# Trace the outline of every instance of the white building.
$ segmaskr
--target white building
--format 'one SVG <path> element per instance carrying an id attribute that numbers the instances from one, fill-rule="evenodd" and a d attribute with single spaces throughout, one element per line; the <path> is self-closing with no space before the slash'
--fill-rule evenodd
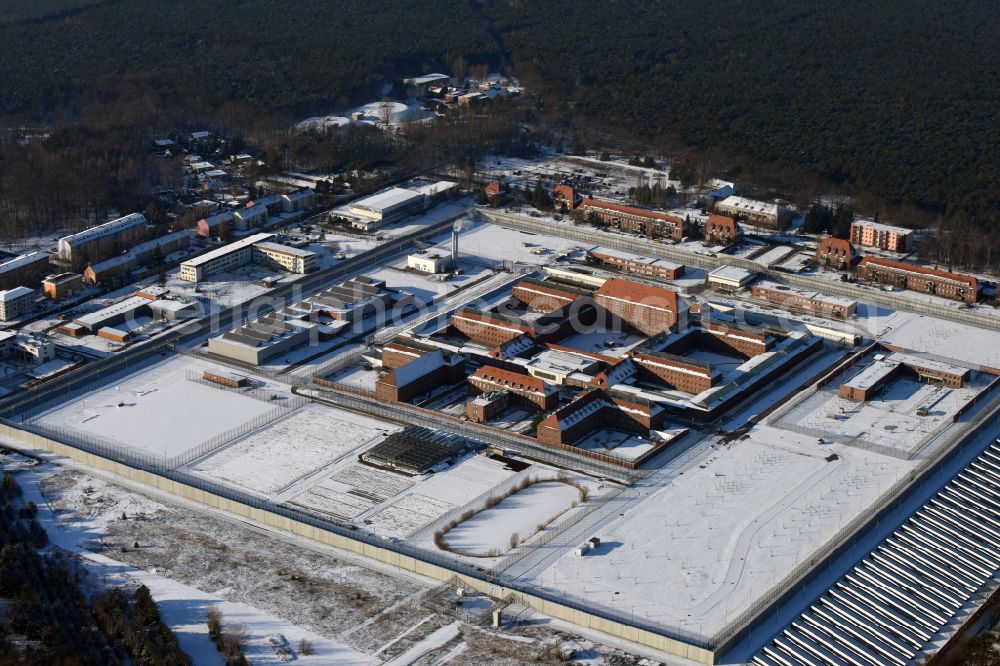
<path id="1" fill-rule="evenodd" d="M 313 189 L 307 188 L 290 193 L 281 195 L 282 203 L 282 208 L 284 212 L 295 212 L 312 209 L 315 204 L 315 193 Z"/>
<path id="2" fill-rule="evenodd" d="M 30 310 L 32 305 L 33 290 L 23 286 L 19 286 L 12 289 L 0 291 L 0 321 L 10 321 L 18 318 Z"/>
<path id="3" fill-rule="evenodd" d="M 180 278 L 190 282 L 200 282 L 214 275 L 230 271 L 253 262 L 253 246 L 257 243 L 268 241 L 273 238 L 273 234 L 265 233 L 259 233 L 233 242 L 189 260 L 180 263 Z"/>
<path id="4" fill-rule="evenodd" d="M 116 253 L 115 244 L 127 245 L 129 241 L 141 235 L 148 223 L 146 218 L 141 213 L 134 213 L 59 239 L 57 247 L 57 256 L 60 261 L 67 263 L 94 262 Z M 127 247 L 121 247 L 116 249 L 119 253 Z"/>
<path id="5" fill-rule="evenodd" d="M 407 256 L 407 267 L 423 273 L 434 274 L 442 273 L 448 270 L 452 265 L 451 256 L 435 253 L 420 252 Z"/>
<path id="6" fill-rule="evenodd" d="M 28 361 L 37 365 L 56 359 L 56 345 L 46 337 L 37 334 L 25 333 L 16 333 L 12 331 L 0 332 L 0 358 L 13 358 Z"/>
<path id="7" fill-rule="evenodd" d="M 200 256 L 181 263 L 180 268 L 180 278 L 190 282 L 200 282 L 214 275 L 229 272 L 243 266 L 254 263 L 299 274 L 307 273 L 316 269 L 318 261 L 316 253 L 271 242 L 274 234 L 258 233 L 218 248 Z"/>
<path id="8" fill-rule="evenodd" d="M 236 229 L 244 231 L 256 227 L 260 227 L 267 223 L 268 215 L 268 209 L 266 204 L 262 202 L 250 203 L 246 207 L 235 210 L 233 213 Z"/>
<path id="9" fill-rule="evenodd" d="M 282 269 L 292 273 L 302 274 L 314 271 L 317 266 L 317 253 L 310 251 L 270 242 L 259 242 L 254 247 L 254 263 Z"/>
<path id="10" fill-rule="evenodd" d="M 735 266 L 722 266 L 715 269 L 708 274 L 707 280 L 710 285 L 733 291 L 747 287 L 756 279 L 757 274 Z"/>
<path id="11" fill-rule="evenodd" d="M 390 223 L 397 221 L 418 210 L 422 207 L 424 198 L 421 194 L 407 189 L 392 187 L 370 196 L 357 200 L 349 205 L 349 213 L 359 219 L 353 225 L 368 231 Z"/>

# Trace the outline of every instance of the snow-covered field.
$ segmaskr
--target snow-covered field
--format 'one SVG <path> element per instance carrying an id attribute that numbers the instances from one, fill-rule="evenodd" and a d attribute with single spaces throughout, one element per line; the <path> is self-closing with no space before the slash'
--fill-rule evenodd
<path id="1" fill-rule="evenodd" d="M 386 536 L 402 538 L 408 537 L 457 508 L 482 495 L 514 475 L 502 462 L 476 455 L 468 457 L 444 471 L 425 478 L 413 487 L 412 491 L 395 499 L 367 517 L 365 521 L 370 521 L 368 528 L 375 532 Z"/>
<path id="2" fill-rule="evenodd" d="M 409 477 L 357 463 L 353 463 L 339 469 L 329 477 L 314 485 L 307 491 L 291 499 L 292 503 L 305 509 L 343 519 L 353 519 L 412 486 L 415 481 Z"/>
<path id="3" fill-rule="evenodd" d="M 466 262 L 460 264 L 463 271 L 461 275 L 450 276 L 448 280 L 436 279 L 436 276 L 426 274 L 407 268 L 405 260 L 369 273 L 368 275 L 386 282 L 387 287 L 411 294 L 422 302 L 428 302 L 436 298 L 449 294 L 482 278 L 491 273 L 489 269 Z"/>
<path id="4" fill-rule="evenodd" d="M 532 582 L 605 608 L 629 612 L 653 622 L 710 635 L 750 605 L 912 467 L 903 461 L 837 445 L 817 446 L 816 439 L 760 425 L 745 439 L 717 449 L 704 461 L 596 532 L 603 545 L 581 558 L 568 551 L 545 570 L 529 575 Z"/>
<path id="5" fill-rule="evenodd" d="M 861 403 L 839 397 L 837 383 L 808 397 L 779 419 L 776 424 L 780 427 L 794 426 L 811 429 L 842 442 L 870 443 L 896 451 L 901 455 L 908 455 L 920 446 L 928 436 L 951 423 L 952 416 L 962 407 L 975 398 L 982 388 L 979 382 L 971 383 L 962 388 L 939 387 L 907 378 L 899 378 L 891 383 L 885 392 L 871 400 Z M 926 416 L 917 416 L 917 407 L 930 404 L 934 405 Z"/>
<path id="6" fill-rule="evenodd" d="M 156 455 L 171 457 L 182 454 L 217 435 L 251 422 L 276 409 L 277 405 L 186 379 L 187 370 L 213 369 L 212 365 L 181 356 L 161 363 L 42 414 L 37 419 L 42 425 L 73 428 L 78 431 L 114 441 Z M 215 367 L 215 372 L 225 372 Z"/>
<path id="7" fill-rule="evenodd" d="M 119 515 L 123 512 L 134 519 L 139 515 L 150 516 L 165 509 L 163 505 L 144 497 L 123 492 L 98 479 L 89 479 L 86 484 L 71 486 L 59 504 L 73 513 L 57 518 L 41 490 L 41 484 L 55 474 L 64 473 L 53 466 L 43 466 L 19 472 L 17 479 L 26 497 L 39 507 L 38 519 L 46 529 L 51 543 L 62 549 L 78 554 L 90 575 L 107 585 L 131 588 L 146 584 L 157 604 L 163 621 L 174 631 L 181 649 L 191 656 L 197 666 L 222 666 L 224 661 L 209 636 L 206 622 L 208 609 L 214 607 L 221 611 L 225 627 L 238 626 L 244 629 L 247 637 L 245 652 L 250 663 L 261 666 L 282 664 L 269 639 L 280 639 L 295 652 L 295 661 L 304 665 L 341 664 L 348 666 L 366 666 L 379 663 L 377 659 L 245 603 L 229 601 L 218 594 L 204 591 L 165 576 L 154 568 L 148 570 L 135 567 L 87 549 L 98 544 L 93 537 L 105 535 L 111 522 L 120 522 Z M 302 639 L 311 643 L 315 653 L 306 656 L 296 649 Z M 110 501 L 102 502 L 107 494 Z"/>
<path id="8" fill-rule="evenodd" d="M 468 555 L 491 556 L 509 551 L 513 545 L 525 540 L 541 529 L 543 525 L 568 509 L 581 497 L 581 491 L 573 485 L 559 481 L 541 481 L 521 490 L 506 498 L 493 507 L 483 510 L 448 531 L 444 537 L 451 550 Z"/>
<path id="9" fill-rule="evenodd" d="M 950 358 L 973 367 L 984 366 L 1000 369 L 1000 331 L 983 329 L 970 325 L 909 313 L 897 313 L 879 339 L 885 343 L 901 347 L 905 349 Z"/>
<path id="10" fill-rule="evenodd" d="M 382 439 L 390 432 L 399 428 L 355 414 L 311 404 L 278 421 L 272 425 L 256 432 L 198 462 L 194 469 L 196 473 L 267 496 L 277 495 L 291 483 L 295 486 L 288 491 L 301 492 L 305 489 L 297 481 L 305 482 L 332 464 Z"/>

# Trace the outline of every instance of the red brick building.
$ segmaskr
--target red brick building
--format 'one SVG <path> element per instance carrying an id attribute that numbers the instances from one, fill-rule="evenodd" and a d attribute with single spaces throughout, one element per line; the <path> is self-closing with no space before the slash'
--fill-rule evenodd
<path id="1" fill-rule="evenodd" d="M 475 397 L 466 403 L 466 416 L 471 422 L 482 423 L 498 417 L 507 409 L 510 400 L 511 394 L 506 392 L 493 392 L 491 393 L 485 393 Z"/>
<path id="2" fill-rule="evenodd" d="M 970 370 L 962 367 L 906 354 L 895 353 L 881 360 L 876 360 L 850 379 L 842 384 L 838 392 L 840 397 L 854 401 L 863 402 L 871 399 L 892 381 L 907 371 L 914 373 L 921 379 L 955 388 L 961 388 L 970 375 Z"/>
<path id="3" fill-rule="evenodd" d="M 711 366 L 707 363 L 664 352 L 644 350 L 634 351 L 630 354 L 631 361 L 640 369 L 640 376 L 651 375 L 670 388 L 692 394 L 697 394 L 708 389 L 713 386 L 713 372 Z"/>
<path id="4" fill-rule="evenodd" d="M 485 345 L 491 348 L 498 347 L 524 334 L 534 336 L 534 329 L 529 323 L 494 313 L 480 311 L 469 308 L 465 308 L 451 317 L 451 326 L 474 342 Z"/>
<path id="5" fill-rule="evenodd" d="M 532 278 L 525 278 L 516 284 L 512 291 L 512 295 L 527 306 L 531 310 L 548 313 L 564 307 L 582 297 L 591 295 L 591 291 L 557 283 L 550 280 L 539 280 Z"/>
<path id="6" fill-rule="evenodd" d="M 850 239 L 853 243 L 867 247 L 872 247 L 902 253 L 909 252 L 911 245 L 912 230 L 900 227 L 883 224 L 870 220 L 857 220 L 852 223 Z"/>
<path id="7" fill-rule="evenodd" d="M 596 219 L 615 228 L 636 233 L 646 234 L 650 238 L 668 238 L 679 241 L 689 234 L 689 228 L 684 219 L 677 216 L 658 211 L 627 206 L 611 202 L 588 198 L 583 200 L 581 208 L 589 219 Z"/>
<path id="8" fill-rule="evenodd" d="M 492 201 L 506 193 L 507 190 L 505 185 L 498 181 L 494 181 L 484 186 L 484 193 L 488 200 Z"/>
<path id="9" fill-rule="evenodd" d="M 387 402 L 407 402 L 440 386 L 456 383 L 465 376 L 465 360 L 459 355 L 451 355 L 437 350 L 432 353 L 426 354 L 406 364 L 389 371 L 376 382 L 375 394 L 378 399 Z"/>
<path id="10" fill-rule="evenodd" d="M 839 297 L 829 296 L 825 294 L 768 281 L 763 281 L 752 285 L 752 297 L 794 310 L 810 312 L 826 316 L 844 319 L 855 315 L 857 305 L 855 300 Z"/>
<path id="11" fill-rule="evenodd" d="M 858 256 L 852 244 L 847 240 L 830 237 L 822 240 L 816 251 L 816 259 L 820 264 L 840 269 L 846 269 L 852 267 Z"/>
<path id="12" fill-rule="evenodd" d="M 587 255 L 587 262 L 625 273 L 631 273 L 671 280 L 679 279 L 685 274 L 685 265 L 658 259 L 647 260 L 618 255 L 609 252 L 589 251 Z"/>
<path id="13" fill-rule="evenodd" d="M 663 288 L 618 278 L 610 278 L 594 294 L 594 302 L 646 335 L 654 335 L 668 329 L 678 321 L 679 311 L 684 307 L 676 292 Z"/>
<path id="14" fill-rule="evenodd" d="M 578 206 L 581 199 L 572 186 L 564 184 L 560 184 L 553 187 L 551 194 L 553 202 L 556 208 L 560 208 L 564 204 L 568 210 L 572 210 Z"/>
<path id="15" fill-rule="evenodd" d="M 531 375 L 501 368 L 489 366 L 484 366 L 468 377 L 468 383 L 481 393 L 489 393 L 499 391 L 505 391 L 520 399 L 521 404 L 526 403 L 546 411 L 556 408 L 559 398 L 556 388 Z"/>
<path id="16" fill-rule="evenodd" d="M 602 428 L 613 428 L 647 436 L 650 430 L 656 430 L 662 427 L 665 414 L 661 406 L 627 394 L 599 389 L 593 389 L 582 394 L 570 403 L 555 411 L 538 424 L 536 437 L 540 443 L 552 446 L 564 446 L 573 444 L 592 432 Z"/>
<path id="17" fill-rule="evenodd" d="M 392 370 L 407 364 L 427 354 L 438 350 L 434 347 L 407 338 L 397 338 L 383 347 L 382 352 L 382 367 Z"/>
<path id="18" fill-rule="evenodd" d="M 731 217 L 718 214 L 711 214 L 703 227 L 703 241 L 718 245 L 729 245 L 737 242 L 743 237 L 743 233 L 742 229 L 736 221 Z"/>
<path id="19" fill-rule="evenodd" d="M 976 278 L 968 275 L 947 272 L 910 263 L 879 258 L 865 257 L 858 265 L 856 274 L 869 281 L 970 303 L 976 303 L 978 296 L 978 287 Z"/>

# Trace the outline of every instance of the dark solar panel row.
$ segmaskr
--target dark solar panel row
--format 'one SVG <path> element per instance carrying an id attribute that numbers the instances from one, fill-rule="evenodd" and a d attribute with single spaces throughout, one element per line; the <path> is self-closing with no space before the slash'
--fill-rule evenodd
<path id="1" fill-rule="evenodd" d="M 1000 445 L 994 443 L 841 579 L 757 654 L 752 663 L 762 666 L 807 664 L 864 666 L 905 665 L 924 661 L 935 652 L 935 641 L 959 627 L 954 618 L 964 609 L 969 609 L 984 586 L 1000 572 Z"/>

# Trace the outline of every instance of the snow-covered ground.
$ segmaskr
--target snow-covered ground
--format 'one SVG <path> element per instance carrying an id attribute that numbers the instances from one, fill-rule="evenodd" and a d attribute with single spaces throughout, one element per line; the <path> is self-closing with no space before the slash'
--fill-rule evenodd
<path id="1" fill-rule="evenodd" d="M 407 268 L 405 259 L 390 266 L 383 267 L 368 274 L 374 278 L 384 280 L 389 288 L 398 290 L 411 294 L 421 302 L 428 302 L 439 297 L 447 295 L 471 284 L 493 273 L 489 269 L 467 262 L 461 262 L 460 266 L 463 271 L 461 275 L 452 275 L 446 280 L 439 279 L 440 275 L 429 275 Z"/>
<path id="2" fill-rule="evenodd" d="M 897 313 L 896 317 L 889 321 L 879 337 L 880 341 L 909 350 L 952 359 L 974 367 L 983 366 L 1000 369 L 1000 331 L 983 329 L 970 325 L 909 313 Z"/>
<path id="3" fill-rule="evenodd" d="M 283 664 L 268 638 L 280 636 L 294 652 L 296 664 L 343 664 L 347 666 L 364 666 L 380 663 L 375 658 L 244 603 L 228 601 L 222 597 L 182 583 L 160 574 L 156 569 L 144 570 L 87 549 L 94 539 L 106 531 L 108 523 L 117 518 L 107 512 L 89 510 L 90 515 L 77 513 L 73 521 L 56 517 L 39 485 L 51 475 L 60 473 L 57 467 L 45 465 L 21 471 L 17 478 L 27 499 L 39 506 L 38 520 L 45 528 L 53 545 L 78 555 L 89 572 L 105 585 L 131 588 L 146 584 L 157 604 L 163 621 L 174 631 L 180 646 L 198 666 L 222 666 L 224 661 L 208 634 L 207 611 L 213 607 L 220 610 L 226 627 L 238 626 L 245 630 L 247 638 L 245 652 L 249 661 L 255 665 Z M 125 494 L 124 501 L 114 503 L 115 514 L 122 511 L 132 516 L 152 514 L 165 508 L 158 503 L 140 496 Z M 79 510 L 87 506 L 86 498 L 100 497 L 99 492 L 111 490 L 105 483 L 93 480 L 77 498 Z M 313 655 L 302 654 L 296 647 L 304 639 L 313 645 Z"/>
<path id="4" fill-rule="evenodd" d="M 200 461 L 192 468 L 195 472 L 213 479 L 238 486 L 264 496 L 275 496 L 294 483 L 287 491 L 292 493 L 303 492 L 308 481 L 330 465 L 381 440 L 390 432 L 399 428 L 360 415 L 311 404 L 298 410 L 264 429 L 259 430 Z"/>
<path id="5" fill-rule="evenodd" d="M 912 467 L 903 461 L 838 445 L 818 446 L 815 438 L 759 425 L 746 438 L 715 450 L 695 468 L 679 476 L 620 517 L 614 517 L 596 532 L 603 544 L 581 558 L 568 551 L 546 569 L 529 575 L 532 582 L 591 604 L 629 614 L 657 623 L 710 636 L 751 604 Z"/>
<path id="6" fill-rule="evenodd" d="M 187 379 L 187 372 L 201 372 L 207 368 L 223 374 L 225 370 L 187 357 L 181 356 L 156 365 L 62 405 L 39 416 L 36 420 L 45 426 L 66 427 L 160 456 L 171 457 L 183 454 L 218 435 L 260 419 L 277 409 L 277 405 Z"/>
<path id="7" fill-rule="evenodd" d="M 810 429 L 819 435 L 832 438 L 843 443 L 862 445 L 869 443 L 895 451 L 905 457 L 918 450 L 932 434 L 949 425 L 957 411 L 976 398 L 989 380 L 981 377 L 977 377 L 963 388 L 942 387 L 907 378 L 898 378 L 890 383 L 885 392 L 865 402 L 858 402 L 838 397 L 839 382 L 809 396 L 777 421 L 778 427 L 796 427 Z M 928 414 L 919 417 L 916 410 L 923 405 L 933 405 Z"/>
<path id="8" fill-rule="evenodd" d="M 448 531 L 444 536 L 450 550 L 468 555 L 490 556 L 505 553 L 540 530 L 547 523 L 571 507 L 574 502 L 581 499 L 581 491 L 573 485 L 558 481 L 540 481 L 509 496 L 496 505 L 479 512 Z"/>

